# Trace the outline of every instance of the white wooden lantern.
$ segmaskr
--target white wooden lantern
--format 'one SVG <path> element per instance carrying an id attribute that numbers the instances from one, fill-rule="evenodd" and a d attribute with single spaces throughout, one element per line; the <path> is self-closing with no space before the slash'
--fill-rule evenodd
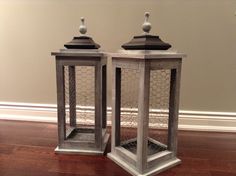
<path id="1" fill-rule="evenodd" d="M 112 140 L 111 151 L 107 156 L 127 171 L 133 175 L 153 175 L 176 165 L 182 162 L 177 157 L 177 137 L 178 121 L 179 99 L 180 80 L 182 59 L 184 55 L 167 49 L 171 47 L 169 44 L 163 42 L 159 37 L 148 34 L 152 26 L 148 21 L 149 14 L 145 13 L 145 22 L 143 25 L 144 34 L 140 36 L 136 36 L 128 43 L 123 45 L 124 50 L 111 54 L 113 70 L 112 99 Z"/>
<path id="2" fill-rule="evenodd" d="M 56 56 L 57 93 L 58 113 L 58 146 L 55 151 L 58 153 L 73 153 L 96 154 L 103 154 L 109 137 L 106 131 L 106 66 L 107 60 L 105 54 L 97 48 L 101 47 L 94 42 L 91 38 L 85 35 L 87 29 L 84 23 L 84 18 L 81 18 L 82 24 L 80 27 L 80 36 L 75 38 L 70 42 L 65 45 L 66 49 L 62 49 L 58 52 L 54 52 L 51 54 Z"/>

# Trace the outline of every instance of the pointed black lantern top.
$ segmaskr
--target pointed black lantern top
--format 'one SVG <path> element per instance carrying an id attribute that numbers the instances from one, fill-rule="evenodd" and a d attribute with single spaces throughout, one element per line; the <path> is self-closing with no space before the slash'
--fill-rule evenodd
<path id="1" fill-rule="evenodd" d="M 96 49 L 100 48 L 100 45 L 94 42 L 92 38 L 88 36 L 85 35 L 87 31 L 87 28 L 84 23 L 85 20 L 84 17 L 81 17 L 81 24 L 79 28 L 80 34 L 80 36 L 76 37 L 74 37 L 72 41 L 69 42 L 64 45 L 67 49 Z"/>
<path id="2" fill-rule="evenodd" d="M 138 36 L 134 36 L 132 40 L 129 42 L 122 45 L 122 49 L 123 48 L 126 50 L 166 50 L 170 48 L 171 46 L 171 45 L 162 41 L 159 37 L 159 36 L 154 35 L 150 35 L 149 33 L 151 29 L 151 24 L 152 23 L 148 22 L 149 14 L 148 12 L 145 12 L 145 20 L 142 26 L 142 28 L 144 32 L 144 34 Z"/>

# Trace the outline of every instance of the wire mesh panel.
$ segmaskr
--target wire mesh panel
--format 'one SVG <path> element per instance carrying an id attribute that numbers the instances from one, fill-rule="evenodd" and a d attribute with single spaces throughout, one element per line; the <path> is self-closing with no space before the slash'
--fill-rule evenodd
<path id="1" fill-rule="evenodd" d="M 161 151 L 163 151 L 167 149 L 168 136 L 168 123 L 169 103 L 170 81 L 170 76 L 171 70 L 151 70 L 150 73 L 150 89 L 149 110 L 149 129 L 148 136 L 149 134 L 148 143 L 148 155 L 151 155 Z"/>
<path id="2" fill-rule="evenodd" d="M 95 109 L 94 111 L 95 105 L 95 67 L 91 66 L 77 66 L 75 70 L 76 72 L 76 95 L 77 115 L 77 122 L 81 127 L 81 125 L 85 125 L 94 126 Z"/>
<path id="3" fill-rule="evenodd" d="M 121 125 L 121 129 L 120 134 L 121 132 L 120 138 L 121 136 L 120 142 L 121 140 L 121 146 L 135 154 L 136 154 L 137 146 L 137 123 L 138 113 L 137 115 L 138 109 L 137 110 L 138 104 L 138 93 L 140 72 L 136 69 L 122 68 L 121 71 L 121 120 L 120 118 Z"/>
<path id="4" fill-rule="evenodd" d="M 70 104 L 69 99 L 69 66 L 64 66 L 64 82 L 65 86 L 64 84 L 65 90 L 65 113 L 66 127 L 66 131 L 67 131 L 71 128 L 70 125 L 70 106 L 69 102 Z"/>
<path id="5" fill-rule="evenodd" d="M 81 141 L 95 141 L 94 129 L 95 127 L 95 80 L 94 76 L 95 72 L 95 67 L 91 66 L 71 66 L 75 69 L 71 71 L 75 73 L 70 73 L 70 66 L 64 66 L 65 99 L 66 119 L 66 123 L 67 139 L 71 139 Z M 70 118 L 75 118 L 76 122 L 75 127 L 70 124 Z M 72 116 L 70 110 L 75 106 L 75 112 L 74 117 Z M 71 84 L 72 81 L 75 84 Z M 87 133 L 87 135 L 83 134 Z"/>

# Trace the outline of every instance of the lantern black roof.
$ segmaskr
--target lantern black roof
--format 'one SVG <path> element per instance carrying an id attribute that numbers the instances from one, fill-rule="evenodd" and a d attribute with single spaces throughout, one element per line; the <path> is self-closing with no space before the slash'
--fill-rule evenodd
<path id="1" fill-rule="evenodd" d="M 171 46 L 171 45 L 162 41 L 159 37 L 159 36 L 154 35 L 150 35 L 149 33 L 151 29 L 151 24 L 148 22 L 149 14 L 147 11 L 145 14 L 145 21 L 142 26 L 142 28 L 144 32 L 144 34 L 138 36 L 134 36 L 132 40 L 129 42 L 122 45 L 122 49 L 123 48 L 126 50 L 166 50 L 170 48 Z"/>
<path id="2" fill-rule="evenodd" d="M 67 49 L 96 49 L 100 48 L 100 45 L 94 42 L 92 38 L 88 36 L 85 35 L 87 31 L 87 29 L 85 25 L 84 24 L 84 19 L 85 18 L 81 17 L 81 24 L 79 30 L 80 32 L 80 36 L 76 37 L 73 38 L 72 41 L 69 42 L 64 45 Z"/>

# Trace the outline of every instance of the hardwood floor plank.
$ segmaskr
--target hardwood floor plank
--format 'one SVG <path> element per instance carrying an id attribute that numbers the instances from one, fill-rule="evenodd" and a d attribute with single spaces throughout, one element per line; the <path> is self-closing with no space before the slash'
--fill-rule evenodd
<path id="1" fill-rule="evenodd" d="M 54 150 L 57 145 L 57 125 L 48 123 L 23 122 L 0 120 L 0 176 L 129 176 L 129 174 L 105 156 L 64 155 L 60 154 L 55 154 Z M 181 131 L 179 132 L 178 151 L 178 155 L 182 161 L 182 164 L 157 175 L 159 176 L 236 176 L 236 133 L 217 133 Z M 106 152 L 110 152 L 110 141 Z M 132 130 L 128 129 L 127 132 L 132 133 Z"/>
<path id="2" fill-rule="evenodd" d="M 225 171 L 226 172 L 218 171 L 211 171 L 212 176 L 236 176 L 236 173 L 233 173 Z"/>

